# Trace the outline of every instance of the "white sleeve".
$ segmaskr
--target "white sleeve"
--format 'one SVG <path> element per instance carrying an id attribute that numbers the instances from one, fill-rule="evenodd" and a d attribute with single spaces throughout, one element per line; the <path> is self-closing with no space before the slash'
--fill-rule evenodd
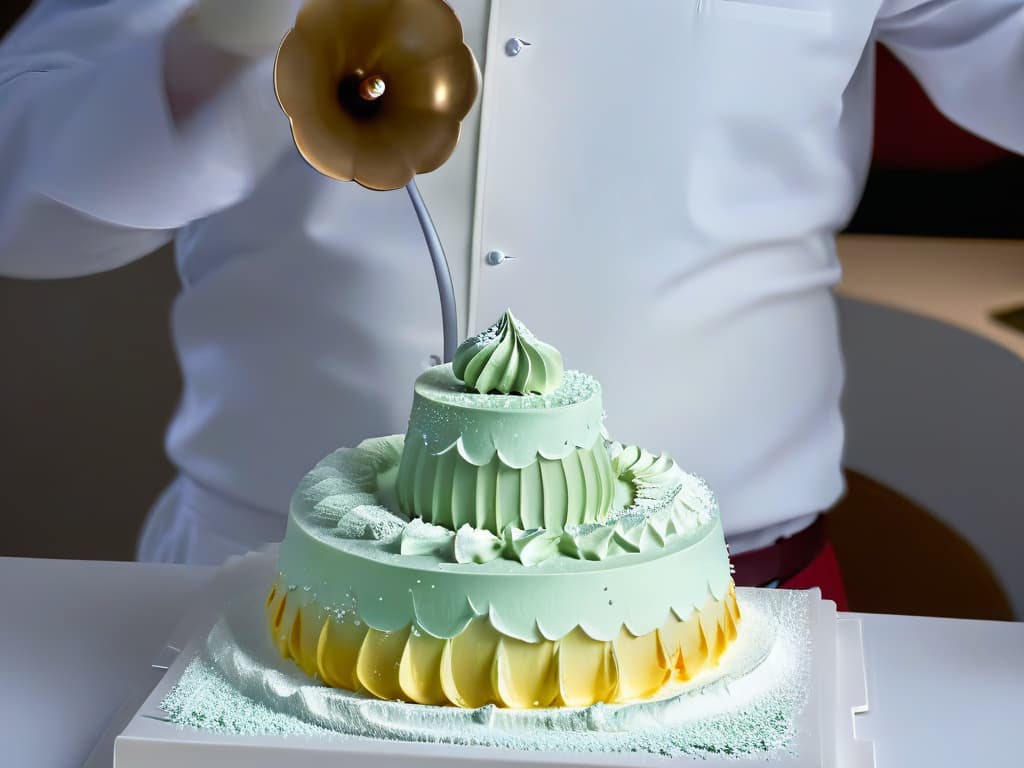
<path id="1" fill-rule="evenodd" d="M 102 0 L 84 5 L 73 0 L 40 0 L 0 46 L 0 273 L 25 277 L 71 276 L 111 269 L 143 255 L 170 239 L 178 227 L 239 202 L 288 141 L 273 94 L 270 60 L 255 63 L 213 99 L 184 127 L 175 125 L 169 112 L 163 74 L 163 39 L 188 4 L 187 0 Z"/>
<path id="2" fill-rule="evenodd" d="M 1024 0 L 884 0 L 876 26 L 877 36 L 915 75 L 938 108 L 951 119 L 972 132 L 1013 151 L 1024 153 Z"/>

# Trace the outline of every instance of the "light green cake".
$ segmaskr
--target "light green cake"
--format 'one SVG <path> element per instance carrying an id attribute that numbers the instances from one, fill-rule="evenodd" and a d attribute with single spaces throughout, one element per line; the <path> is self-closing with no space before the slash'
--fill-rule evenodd
<path id="1" fill-rule="evenodd" d="M 329 684 L 384 698 L 469 707 L 491 703 L 508 707 L 575 706 L 629 700 L 655 693 L 670 677 L 689 679 L 717 661 L 736 634 L 739 617 L 718 510 L 708 486 L 666 456 L 611 442 L 604 433 L 600 386 L 590 375 L 563 370 L 561 356 L 507 313 L 494 326 L 460 346 L 453 364 L 434 367 L 418 377 L 407 435 L 374 439 L 326 458 L 302 481 L 294 497 L 279 562 L 279 577 L 267 600 L 268 620 L 280 651 Z"/>

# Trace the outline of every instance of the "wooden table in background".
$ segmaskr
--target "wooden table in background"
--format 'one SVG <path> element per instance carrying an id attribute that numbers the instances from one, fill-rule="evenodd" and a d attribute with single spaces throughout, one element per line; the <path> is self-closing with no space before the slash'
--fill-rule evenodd
<path id="1" fill-rule="evenodd" d="M 1024 241 L 923 238 L 886 236 L 846 235 L 838 239 L 838 250 L 844 273 L 838 291 L 841 296 L 889 306 L 948 323 L 979 335 L 1012 351 L 1024 360 L 1024 334 L 994 320 L 991 313 L 1024 306 Z"/>

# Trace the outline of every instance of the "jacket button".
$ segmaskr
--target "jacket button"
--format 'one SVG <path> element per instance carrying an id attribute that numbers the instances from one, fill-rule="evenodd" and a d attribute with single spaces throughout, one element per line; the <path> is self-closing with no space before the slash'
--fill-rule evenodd
<path id="1" fill-rule="evenodd" d="M 525 46 L 530 45 L 530 43 L 517 37 L 513 37 L 505 42 L 505 52 L 507 56 L 512 57 L 518 56 L 523 50 Z"/>
<path id="2" fill-rule="evenodd" d="M 497 266 L 503 263 L 508 258 L 504 252 L 499 250 L 491 250 L 486 254 L 485 259 L 486 263 L 491 266 Z"/>

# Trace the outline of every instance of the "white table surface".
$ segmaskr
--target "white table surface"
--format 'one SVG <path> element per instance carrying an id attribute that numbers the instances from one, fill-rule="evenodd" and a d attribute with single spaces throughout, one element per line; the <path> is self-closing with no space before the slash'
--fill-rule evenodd
<path id="1" fill-rule="evenodd" d="M 80 767 L 123 699 L 136 691 L 154 657 L 196 593 L 214 571 L 208 568 L 158 565 L 0 558 L 0 765 L 21 768 Z M 1024 722 L 1024 624 L 870 615 L 862 615 L 871 712 L 858 718 L 859 737 L 875 740 L 878 768 L 1024 766 L 1020 735 Z"/>

